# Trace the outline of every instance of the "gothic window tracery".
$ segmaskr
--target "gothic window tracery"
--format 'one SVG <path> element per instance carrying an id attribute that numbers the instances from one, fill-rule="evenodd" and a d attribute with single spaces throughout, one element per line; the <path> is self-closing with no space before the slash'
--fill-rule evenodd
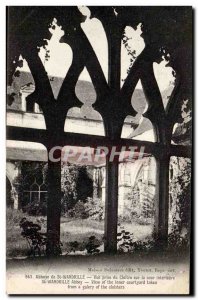
<path id="1" fill-rule="evenodd" d="M 43 182 L 41 182 L 40 178 L 36 176 L 26 176 L 25 180 L 24 178 L 23 193 L 23 206 L 25 206 L 32 203 L 38 204 L 38 205 L 43 203 L 47 201 L 47 187 L 45 183 Z"/>

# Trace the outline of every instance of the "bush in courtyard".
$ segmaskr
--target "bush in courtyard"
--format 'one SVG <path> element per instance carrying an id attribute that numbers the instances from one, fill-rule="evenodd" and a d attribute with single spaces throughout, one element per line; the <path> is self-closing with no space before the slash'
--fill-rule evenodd
<path id="1" fill-rule="evenodd" d="M 46 253 L 46 247 L 47 243 L 50 247 L 49 243 L 52 243 L 53 247 L 53 255 L 57 256 L 61 254 L 62 252 L 61 248 L 62 244 L 57 236 L 56 232 L 53 232 L 52 230 L 48 232 L 48 236 L 46 233 L 41 232 L 41 226 L 28 220 L 28 219 L 24 217 L 20 221 L 19 225 L 22 230 L 21 235 L 26 239 L 29 246 L 30 250 L 27 254 L 30 256 L 38 256 L 45 255 Z"/>
<path id="2" fill-rule="evenodd" d="M 68 212 L 68 216 L 71 217 L 81 219 L 85 219 L 89 217 L 89 216 L 85 209 L 85 204 L 84 202 L 79 200 L 74 207 L 74 208 L 69 210 Z"/>
<path id="3" fill-rule="evenodd" d="M 89 236 L 89 240 L 85 247 L 86 251 L 87 249 L 87 254 L 97 254 L 101 251 L 97 248 L 100 246 L 100 242 L 99 241 L 95 236 L 91 236 L 90 238 Z"/>
<path id="4" fill-rule="evenodd" d="M 74 252 L 74 253 L 78 250 L 79 246 L 79 243 L 77 241 L 73 241 L 69 243 L 70 248 L 70 252 Z"/>
<path id="5" fill-rule="evenodd" d="M 176 229 L 168 235 L 168 246 L 169 250 L 174 250 L 176 248 L 182 250 L 188 249 L 190 246 L 190 242 L 187 230 L 185 231 L 184 229 L 182 233 Z"/>
<path id="6" fill-rule="evenodd" d="M 121 252 L 131 252 L 133 249 L 133 234 L 129 232 L 125 231 L 124 227 L 123 226 L 119 228 L 120 230 L 118 231 L 121 231 L 117 233 L 117 239 L 118 251 Z"/>
<path id="7" fill-rule="evenodd" d="M 146 252 L 150 250 L 154 247 L 154 241 L 152 240 L 143 240 L 135 241 L 132 233 L 129 232 L 124 229 L 124 226 L 120 226 L 120 224 L 118 224 L 118 228 L 119 228 L 117 236 L 117 240 L 118 252 L 122 253 L 133 252 L 141 251 L 142 252 Z"/>
<path id="8" fill-rule="evenodd" d="M 86 250 L 86 253 L 89 254 L 97 254 L 101 251 L 97 248 L 100 247 L 101 243 L 95 236 L 89 236 L 91 237 L 87 238 L 82 242 L 73 241 L 69 243 L 70 250 L 69 253 L 75 253 L 77 251 L 82 251 Z"/>
<path id="9" fill-rule="evenodd" d="M 79 200 L 74 207 L 74 208 L 68 211 L 68 216 L 81 219 L 85 219 L 90 218 L 96 220 L 102 220 L 103 218 L 104 210 L 103 205 L 101 201 L 101 199 L 97 198 L 92 199 L 94 198 L 89 197 L 85 202 Z"/>
<path id="10" fill-rule="evenodd" d="M 41 226 L 32 222 L 27 220 L 26 218 L 22 218 L 19 224 L 21 229 L 22 229 L 21 235 L 27 240 L 30 250 L 28 254 L 31 256 L 32 255 L 34 256 L 44 254 L 45 252 L 46 240 L 47 242 L 46 234 L 42 233 L 41 232 Z"/>
<path id="11" fill-rule="evenodd" d="M 89 197 L 86 202 L 85 205 L 85 210 L 89 217 L 89 218 L 100 221 L 104 219 L 104 205 L 101 200 L 100 198 L 93 198 Z"/>
<path id="12" fill-rule="evenodd" d="M 46 216 L 47 212 L 47 202 L 39 203 L 37 201 L 33 201 L 35 202 L 32 202 L 23 207 L 23 212 L 25 212 L 29 215 L 36 216 Z"/>

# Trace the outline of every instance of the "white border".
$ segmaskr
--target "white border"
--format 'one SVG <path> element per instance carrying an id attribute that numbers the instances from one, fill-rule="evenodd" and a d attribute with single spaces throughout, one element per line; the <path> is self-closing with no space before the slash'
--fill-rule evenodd
<path id="1" fill-rule="evenodd" d="M 105 6 L 109 5 L 116 6 L 122 6 L 126 5 L 131 6 L 192 6 L 196 8 L 196 1 L 177 0 L 173 1 L 169 0 L 165 1 L 153 0 L 148 1 L 143 0 L 139 0 L 138 2 L 130 0 L 126 1 L 126 0 L 121 1 L 119 0 L 109 1 L 111 0 L 101 0 L 103 1 L 95 0 L 88 1 L 82 0 L 81 1 L 75 0 L 66 0 L 68 1 L 60 0 L 44 0 L 42 1 L 36 0 L 28 2 L 24 0 L 6 0 L 8 1 L 2 0 L 1 2 L 1 6 L 7 6 L 11 5 L 15 6 L 20 5 L 25 6 L 29 5 L 42 6 L 46 5 L 47 6 L 49 5 L 54 6 L 58 5 L 67 6 L 84 5 L 99 6 L 103 5 Z"/>

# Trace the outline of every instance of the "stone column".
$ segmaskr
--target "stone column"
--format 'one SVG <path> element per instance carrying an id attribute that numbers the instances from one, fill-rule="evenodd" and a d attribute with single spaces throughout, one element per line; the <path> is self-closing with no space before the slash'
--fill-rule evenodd
<path id="1" fill-rule="evenodd" d="M 105 204 L 105 200 L 106 188 L 106 172 L 105 167 L 102 167 L 100 170 L 102 178 L 102 182 L 101 186 L 102 190 L 102 203 Z"/>
<path id="2" fill-rule="evenodd" d="M 124 163 L 120 163 L 119 166 L 119 174 L 118 191 L 118 215 L 120 215 L 122 216 L 124 212 L 124 208 L 125 194 L 125 165 Z"/>
<path id="3" fill-rule="evenodd" d="M 60 161 L 56 162 L 53 162 L 48 159 L 48 174 L 47 178 L 48 190 L 47 213 L 47 239 L 48 237 L 46 251 L 48 256 L 56 256 L 60 254 L 60 228 L 61 206 L 61 163 Z"/>
<path id="4" fill-rule="evenodd" d="M 117 249 L 117 227 L 118 205 L 118 162 L 114 160 L 113 162 L 109 162 L 107 159 L 107 165 L 106 186 L 106 193 L 105 214 L 105 241 L 104 246 L 105 252 L 110 253 L 116 253 Z"/>
<path id="5" fill-rule="evenodd" d="M 161 156 L 156 158 L 157 162 L 157 168 L 156 173 L 157 171 L 156 193 L 156 199 L 155 220 L 155 224 L 154 231 L 156 243 L 156 246 L 160 248 L 160 249 L 165 248 L 167 247 L 168 243 L 168 222 L 169 200 L 169 164 L 170 158 L 164 153 L 165 154 Z"/>
<path id="6" fill-rule="evenodd" d="M 98 196 L 98 169 L 96 168 L 94 168 L 93 173 L 93 198 L 97 198 Z"/>
<path id="7" fill-rule="evenodd" d="M 11 196 L 13 203 L 13 208 L 17 210 L 18 208 L 19 210 L 19 200 L 18 202 L 19 198 L 18 200 L 18 194 L 15 187 L 13 186 L 12 185 Z"/>

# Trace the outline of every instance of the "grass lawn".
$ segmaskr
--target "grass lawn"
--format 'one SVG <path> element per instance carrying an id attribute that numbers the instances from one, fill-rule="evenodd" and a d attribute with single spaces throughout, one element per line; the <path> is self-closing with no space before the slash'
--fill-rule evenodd
<path id="1" fill-rule="evenodd" d="M 84 250 L 90 236 L 95 236 L 98 241 L 102 244 L 103 243 L 104 227 L 104 222 L 87 219 L 73 219 L 62 217 L 61 220 L 61 236 L 62 248 L 63 254 L 71 251 L 70 242 L 78 241 L 79 245 L 77 250 L 81 251 Z M 26 256 L 29 249 L 28 243 L 25 238 L 21 236 L 21 228 L 19 227 L 19 223 L 22 218 L 25 217 L 29 220 L 40 225 L 42 229 L 42 232 L 46 232 L 47 222 L 46 217 L 38 217 L 30 216 L 20 211 L 14 210 L 7 207 L 7 212 L 6 245 L 6 251 L 7 257 L 13 257 L 22 256 L 20 257 Z"/>
<path id="2" fill-rule="evenodd" d="M 95 236 L 101 245 L 103 244 L 104 228 L 104 221 L 98 221 L 90 219 L 78 219 L 61 217 L 61 235 L 62 249 L 63 255 L 71 251 L 70 241 L 71 242 L 77 241 L 79 244 L 77 250 L 79 251 L 83 251 L 88 241 L 90 236 Z M 47 222 L 46 217 L 38 217 L 30 216 L 20 211 L 14 210 L 7 207 L 7 230 L 6 228 L 7 236 L 7 250 L 6 248 L 7 257 L 22 257 L 26 256 L 29 249 L 26 239 L 21 236 L 21 230 L 19 226 L 19 223 L 22 218 L 25 217 L 29 220 L 40 225 L 42 229 L 42 232 L 46 232 L 46 228 Z M 152 225 L 141 225 L 134 222 L 132 223 L 125 223 L 120 224 L 124 227 L 124 229 L 132 233 L 133 233 L 135 240 L 149 238 L 152 233 Z"/>
<path id="3" fill-rule="evenodd" d="M 26 239 L 21 236 L 21 229 L 19 226 L 20 220 L 25 217 L 29 220 L 40 225 L 42 227 L 42 231 L 45 231 L 46 229 L 45 221 L 43 217 L 36 217 L 30 216 L 18 210 L 14 210 L 10 208 L 7 208 L 6 213 L 6 253 L 7 257 L 26 256 L 29 249 L 28 243 L 27 243 Z"/>

